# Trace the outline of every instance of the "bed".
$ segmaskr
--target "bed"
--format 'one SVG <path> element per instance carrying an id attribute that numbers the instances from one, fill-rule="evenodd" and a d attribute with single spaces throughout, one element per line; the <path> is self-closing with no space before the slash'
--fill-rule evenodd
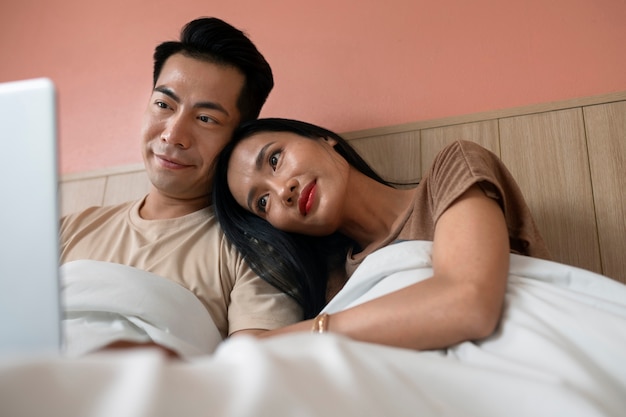
<path id="1" fill-rule="evenodd" d="M 474 140 L 499 155 L 518 181 L 552 253 L 553 262 L 512 254 L 504 313 L 497 331 L 487 339 L 463 343 L 444 350 L 420 352 L 358 342 L 333 334 L 294 334 L 267 340 L 239 337 L 221 341 L 211 330 L 210 320 L 195 310 L 193 302 L 158 280 L 152 280 L 158 301 L 148 314 L 132 322 L 156 340 L 181 353 L 185 360 L 171 360 L 155 349 L 97 353 L 67 358 L 44 357 L 0 359 L 0 414 L 10 416 L 54 415 L 73 416 L 297 416 L 338 415 L 373 416 L 409 415 L 430 416 L 623 416 L 626 409 L 626 284 L 626 177 L 626 92 L 347 133 L 343 134 L 388 181 L 417 182 L 438 150 L 454 139 Z M 331 313 L 429 277 L 432 242 L 412 241 L 391 245 L 369 256 L 342 290 L 324 309 Z M 147 181 L 141 165 L 64 176 L 60 184 L 63 214 L 91 205 L 111 204 L 139 197 L 147 191 Z M 122 305 L 132 305 L 133 288 L 120 288 L 114 276 L 132 274 L 124 268 L 87 262 L 67 272 L 69 287 L 84 295 L 71 275 L 90 275 L 97 281 L 111 280 L 108 298 L 121 301 L 116 307 L 121 315 L 132 316 Z M 151 279 L 145 273 L 135 272 L 137 282 Z"/>

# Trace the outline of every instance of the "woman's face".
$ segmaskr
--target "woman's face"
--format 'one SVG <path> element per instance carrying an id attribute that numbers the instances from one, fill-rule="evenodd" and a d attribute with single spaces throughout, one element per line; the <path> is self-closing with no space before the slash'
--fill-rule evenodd
<path id="1" fill-rule="evenodd" d="M 230 158 L 227 177 L 230 190 L 238 204 L 267 221 L 275 227 L 285 231 L 318 236 L 331 234 L 341 226 L 344 200 L 347 193 L 347 185 L 350 167 L 347 161 L 332 148 L 337 142 L 332 139 L 311 139 L 287 132 L 262 132 L 246 138 L 236 146 Z"/>

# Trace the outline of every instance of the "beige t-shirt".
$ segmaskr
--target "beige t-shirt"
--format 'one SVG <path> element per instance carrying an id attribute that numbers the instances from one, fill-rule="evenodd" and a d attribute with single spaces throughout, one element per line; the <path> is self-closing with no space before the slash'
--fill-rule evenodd
<path id="1" fill-rule="evenodd" d="M 272 329 L 302 320 L 301 308 L 292 299 L 264 281 L 251 270 L 236 249 L 227 241 L 216 219 L 212 207 L 178 218 L 163 220 L 144 220 L 139 215 L 139 210 L 145 198 L 137 201 L 106 207 L 93 207 L 65 217 L 61 220 L 61 263 L 85 259 L 111 262 L 131 266 L 165 277 L 181 285 L 195 294 L 207 309 L 223 337 L 242 329 Z"/>
<path id="2" fill-rule="evenodd" d="M 503 210 L 508 230 L 511 252 L 550 260 L 550 254 L 536 225 L 519 187 L 507 168 L 495 154 L 473 142 L 465 141 L 456 141 L 439 152 L 429 170 L 415 189 L 413 204 L 404 214 L 405 221 L 393 230 L 379 247 L 385 246 L 397 240 L 433 240 L 436 222 L 442 214 L 451 204 L 474 184 L 478 184 L 486 195 L 497 200 Z M 365 253 L 349 254 L 346 266 L 349 277 L 365 257 L 376 248 Z"/>

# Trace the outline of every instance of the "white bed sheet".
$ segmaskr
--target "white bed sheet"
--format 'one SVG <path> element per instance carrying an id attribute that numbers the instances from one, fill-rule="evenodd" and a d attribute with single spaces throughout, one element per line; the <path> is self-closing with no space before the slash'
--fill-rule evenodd
<path id="1" fill-rule="evenodd" d="M 232 338 L 220 344 L 214 354 L 199 356 L 186 362 L 169 360 L 158 351 L 148 350 L 93 354 L 78 359 L 49 358 L 4 358 L 0 363 L 0 415 L 95 416 L 330 416 L 551 416 L 623 416 L 626 404 L 626 286 L 599 275 L 557 263 L 513 255 L 504 315 L 497 333 L 483 341 L 462 343 L 446 350 L 420 352 L 357 342 L 337 335 L 303 333 L 262 340 L 245 337 Z M 402 242 L 370 255 L 326 310 L 335 311 L 429 277 L 431 242 Z"/>
<path id="2" fill-rule="evenodd" d="M 119 340 L 131 341 L 139 343 L 153 341 L 172 350 L 184 359 L 213 352 L 222 340 L 221 336 L 210 315 L 204 306 L 194 294 L 185 288 L 158 275 L 125 265 L 91 260 L 79 260 L 62 265 L 61 270 L 64 311 L 63 327 L 65 356 L 79 357 Z"/>

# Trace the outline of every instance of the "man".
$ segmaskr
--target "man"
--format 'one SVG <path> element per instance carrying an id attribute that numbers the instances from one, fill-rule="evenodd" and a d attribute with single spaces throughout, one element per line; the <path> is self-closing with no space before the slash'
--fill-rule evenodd
<path id="1" fill-rule="evenodd" d="M 293 300 L 263 281 L 251 271 L 239 254 L 225 239 L 214 216 L 210 199 L 214 160 L 240 122 L 258 117 L 260 110 L 273 86 L 273 78 L 270 66 L 249 39 L 239 30 L 216 18 L 201 18 L 188 23 L 181 32 L 180 41 L 164 42 L 155 48 L 154 59 L 153 90 L 144 117 L 142 132 L 142 152 L 147 174 L 151 184 L 148 194 L 141 200 L 108 207 L 95 207 L 64 217 L 61 223 L 61 264 L 84 259 L 127 265 L 162 276 L 192 291 L 208 311 L 223 338 L 236 333 L 254 333 L 283 326 L 301 319 L 301 312 Z"/>

